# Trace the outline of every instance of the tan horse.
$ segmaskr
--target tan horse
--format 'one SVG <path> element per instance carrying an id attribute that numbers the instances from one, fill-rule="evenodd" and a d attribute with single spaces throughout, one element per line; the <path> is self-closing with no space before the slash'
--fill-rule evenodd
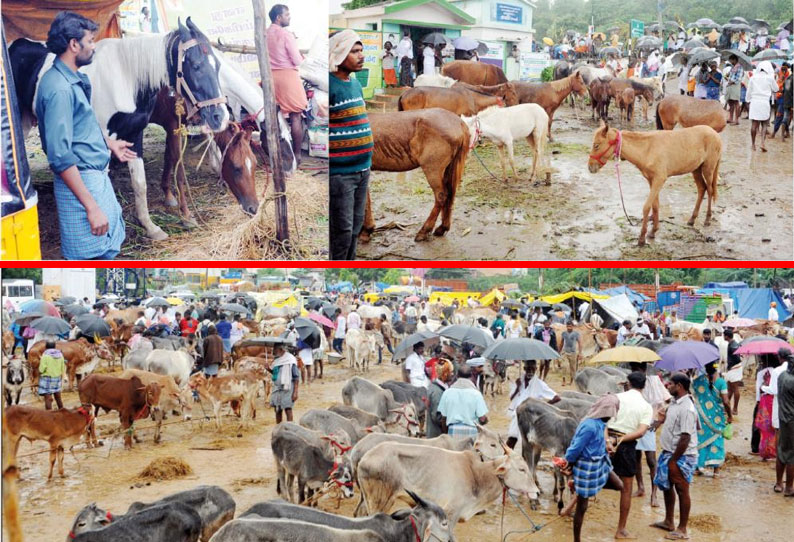
<path id="1" fill-rule="evenodd" d="M 398 111 L 404 111 L 433 108 L 435 107 L 445 109 L 459 115 L 473 116 L 480 111 L 494 105 L 504 106 L 503 98 L 478 92 L 462 87 L 445 88 L 439 87 L 417 87 L 408 90 L 401 95 L 398 102 Z"/>
<path id="2" fill-rule="evenodd" d="M 504 101 L 506 106 L 511 106 L 518 105 L 518 99 L 515 87 L 512 83 L 505 83 L 497 85 L 486 86 L 482 85 L 472 85 L 462 82 L 455 82 L 451 88 L 465 88 L 480 93 L 501 97 Z"/>
<path id="3" fill-rule="evenodd" d="M 442 75 L 473 85 L 496 85 L 509 82 L 502 69 L 497 66 L 489 64 L 467 60 L 456 60 L 444 65 L 441 70 Z"/>
<path id="4" fill-rule="evenodd" d="M 369 113 L 369 119 L 374 141 L 372 161 L 372 170 L 400 172 L 421 168 L 434 192 L 435 204 L 429 216 L 415 237 L 415 241 L 426 241 L 440 213 L 442 218 L 433 235 L 442 236 L 450 229 L 452 210 L 457 189 L 460 184 L 466 159 L 473 140 L 465 123 L 455 114 L 440 108 L 432 108 L 416 111 L 381 113 Z M 375 226 L 372 214 L 370 197 L 368 192 L 365 220 L 360 238 L 361 242 L 368 242 Z"/>
<path id="5" fill-rule="evenodd" d="M 690 127 L 698 125 L 706 125 L 718 132 L 722 131 L 726 125 L 727 121 L 726 113 L 718 100 L 707 100 L 681 95 L 673 95 L 665 97 L 658 105 L 656 112 L 656 125 L 658 130 L 672 130 L 677 123 L 684 127 Z"/>
<path id="6" fill-rule="evenodd" d="M 587 91 L 585 84 L 579 71 L 577 71 L 567 77 L 559 80 L 545 83 L 531 83 L 512 81 L 518 95 L 519 103 L 536 103 L 543 107 L 549 117 L 548 130 L 549 139 L 552 139 L 551 132 L 551 127 L 553 120 L 553 115 L 556 110 L 571 92 L 575 92 L 580 96 L 584 96 Z"/>
<path id="7" fill-rule="evenodd" d="M 619 116 L 622 123 L 623 120 L 623 111 L 626 110 L 626 121 L 633 123 L 633 116 L 635 97 L 634 90 L 630 87 L 623 89 L 624 90 L 616 95 L 616 104 L 619 108 Z"/>
<path id="8" fill-rule="evenodd" d="M 698 195 L 692 216 L 688 222 L 690 226 L 695 224 L 704 193 L 708 194 L 707 214 L 704 225 L 710 225 L 712 201 L 716 201 L 719 164 L 721 157 L 722 142 L 719 135 L 709 126 L 698 126 L 672 131 L 640 132 L 621 132 L 601 122 L 601 126 L 594 132 L 593 143 L 588 163 L 589 172 L 596 173 L 620 149 L 619 157 L 634 163 L 649 183 L 650 192 L 643 207 L 643 219 L 638 244 L 644 246 L 650 210 L 653 210 L 653 228 L 648 236 L 653 239 L 659 227 L 659 194 L 668 177 L 692 173 L 696 184 Z"/>

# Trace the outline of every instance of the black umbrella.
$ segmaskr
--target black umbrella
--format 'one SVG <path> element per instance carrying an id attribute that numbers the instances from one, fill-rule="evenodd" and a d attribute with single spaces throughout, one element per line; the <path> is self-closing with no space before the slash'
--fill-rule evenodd
<path id="1" fill-rule="evenodd" d="M 71 317 L 78 316 L 88 313 L 90 311 L 85 307 L 78 304 L 71 304 L 65 306 L 61 309 L 63 313 Z"/>
<path id="2" fill-rule="evenodd" d="M 610 46 L 602 48 L 599 52 L 599 55 L 604 56 L 602 55 L 613 54 L 619 55 L 621 54 L 620 50 L 615 47 Z"/>
<path id="3" fill-rule="evenodd" d="M 146 303 L 146 307 L 162 307 L 166 308 L 170 307 L 170 303 L 165 299 L 161 297 L 154 297 Z"/>
<path id="4" fill-rule="evenodd" d="M 413 352 L 413 346 L 422 341 L 426 345 L 437 343 L 439 340 L 439 336 L 435 333 L 428 331 L 422 331 L 411 334 L 407 337 L 396 347 L 392 357 L 393 360 L 398 359 L 403 359 Z"/>
<path id="5" fill-rule="evenodd" d="M 113 302 L 115 300 L 107 299 L 97 299 L 93 305 L 94 307 L 102 305 L 107 305 Z"/>
<path id="6" fill-rule="evenodd" d="M 721 56 L 723 60 L 727 60 L 731 56 L 735 56 L 739 59 L 740 63 L 744 69 L 753 70 L 752 59 L 742 52 L 735 49 L 726 49 L 720 51 Z"/>
<path id="7" fill-rule="evenodd" d="M 238 303 L 224 303 L 220 305 L 219 309 L 226 312 L 243 314 L 245 315 L 250 314 L 251 311 L 246 307 Z"/>
<path id="8" fill-rule="evenodd" d="M 770 23 L 765 20 L 761 19 L 753 19 L 752 26 L 757 27 L 764 27 L 768 28 L 771 26 Z"/>
<path id="9" fill-rule="evenodd" d="M 502 308 L 503 307 L 519 309 L 525 309 L 526 305 L 522 303 L 516 301 L 510 300 L 506 300 L 501 303 Z"/>
<path id="10" fill-rule="evenodd" d="M 794 33 L 794 18 L 787 23 L 784 24 L 782 28 L 786 30 L 790 33 Z"/>
<path id="11" fill-rule="evenodd" d="M 329 318 L 333 318 L 336 311 L 339 307 L 334 304 L 326 302 L 322 306 L 322 312 L 325 316 Z"/>
<path id="12" fill-rule="evenodd" d="M 542 360 L 555 359 L 559 357 L 558 353 L 542 341 L 525 338 L 514 338 L 512 339 L 507 339 L 496 342 L 482 353 L 482 357 L 487 359 L 508 360 Z"/>
<path id="13" fill-rule="evenodd" d="M 492 334 L 489 330 L 474 326 L 468 325 L 458 324 L 446 327 L 438 332 L 439 335 L 462 343 L 466 342 L 476 346 L 487 347 L 494 343 L 494 339 Z"/>
<path id="14" fill-rule="evenodd" d="M 433 32 L 428 34 L 421 39 L 421 43 L 430 44 L 434 46 L 439 45 L 445 45 L 448 41 L 447 37 L 443 34 L 438 32 Z"/>
<path id="15" fill-rule="evenodd" d="M 109 325 L 99 316 L 92 314 L 84 314 L 76 319 L 76 326 L 81 330 L 84 335 L 91 336 L 99 335 L 100 337 L 109 336 L 111 333 Z"/>
<path id="16" fill-rule="evenodd" d="M 301 317 L 296 317 L 293 322 L 295 329 L 300 339 L 312 348 L 318 348 L 321 343 L 320 335 L 321 331 L 315 322 L 307 318 Z"/>
<path id="17" fill-rule="evenodd" d="M 326 302 L 318 298 L 311 298 L 305 305 L 306 310 L 317 310 L 323 307 Z"/>
<path id="18" fill-rule="evenodd" d="M 729 20 L 729 24 L 732 23 L 738 23 L 748 25 L 748 21 L 745 18 L 736 16 L 738 17 L 733 17 Z M 724 27 L 726 26 L 728 25 L 724 25 Z"/>
<path id="19" fill-rule="evenodd" d="M 643 38 L 639 38 L 636 44 L 636 49 L 645 49 L 650 50 L 660 48 L 662 47 L 662 40 L 653 36 L 644 36 Z"/>
<path id="20" fill-rule="evenodd" d="M 550 308 L 552 305 L 542 300 L 538 299 L 530 303 L 529 307 L 534 308 L 538 307 L 543 308 Z"/>
<path id="21" fill-rule="evenodd" d="M 784 60 L 788 58 L 786 53 L 778 49 L 765 49 L 752 57 L 752 61 L 772 60 L 777 59 L 782 59 Z"/>
<path id="22" fill-rule="evenodd" d="M 482 42 L 478 42 L 478 46 L 477 46 L 476 50 L 479 55 L 483 55 L 487 53 L 488 53 L 489 49 L 488 45 Z"/>
<path id="23" fill-rule="evenodd" d="M 58 318 L 50 316 L 45 316 L 32 321 L 30 325 L 32 328 L 47 334 L 55 335 L 59 335 L 70 332 L 71 328 L 68 323 L 61 318 Z"/>
<path id="24" fill-rule="evenodd" d="M 716 22 L 709 18 L 702 18 L 695 21 L 694 26 L 701 28 L 720 28 L 720 25 L 716 23 Z"/>
<path id="25" fill-rule="evenodd" d="M 736 32 L 740 32 L 742 31 L 749 32 L 753 30 L 751 26 L 745 23 L 729 23 L 723 26 L 723 31 Z"/>
<path id="26" fill-rule="evenodd" d="M 30 326 L 31 322 L 46 315 L 41 312 L 35 311 L 23 314 L 22 314 L 14 318 L 14 322 L 22 326 Z"/>
<path id="27" fill-rule="evenodd" d="M 701 48 L 692 51 L 689 56 L 688 62 L 688 66 L 692 66 L 697 64 L 701 64 L 715 59 L 720 57 L 720 54 L 713 50 L 705 48 Z"/>
<path id="28" fill-rule="evenodd" d="M 701 47 L 705 47 L 705 43 L 701 40 L 697 38 L 692 38 L 684 43 L 682 46 L 682 49 L 687 50 L 692 50 Z"/>
<path id="29" fill-rule="evenodd" d="M 78 300 L 74 297 L 70 296 L 66 296 L 59 298 L 59 302 L 63 305 L 66 305 L 73 304 Z"/>

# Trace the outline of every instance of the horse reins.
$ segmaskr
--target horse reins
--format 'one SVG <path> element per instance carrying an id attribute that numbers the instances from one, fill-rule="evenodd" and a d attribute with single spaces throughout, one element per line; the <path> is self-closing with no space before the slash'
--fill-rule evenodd
<path id="1" fill-rule="evenodd" d="M 622 207 L 626 218 L 630 226 L 635 226 L 627 213 L 622 189 L 622 185 L 619 166 L 620 166 L 622 143 L 623 138 L 620 130 L 617 130 L 615 139 L 608 141 L 608 145 L 600 154 L 590 154 L 589 157 L 597 161 L 602 166 L 604 166 L 608 160 L 603 160 L 603 158 L 614 145 L 614 152 L 613 156 L 616 160 L 615 167 Z"/>
<path id="2" fill-rule="evenodd" d="M 207 100 L 201 101 L 197 101 L 186 80 L 182 69 L 187 50 L 200 44 L 196 38 L 184 42 L 178 41 L 178 55 L 175 87 L 176 93 L 188 98 L 186 117 L 188 119 L 192 118 L 201 108 L 213 105 L 226 104 L 227 100 L 225 96 L 221 96 Z"/>

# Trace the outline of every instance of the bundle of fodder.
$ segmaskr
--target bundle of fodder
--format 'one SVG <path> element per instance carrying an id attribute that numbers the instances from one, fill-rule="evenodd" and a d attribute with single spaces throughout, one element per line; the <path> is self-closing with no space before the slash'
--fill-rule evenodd
<path id="1" fill-rule="evenodd" d="M 193 471 L 189 464 L 181 459 L 171 456 L 159 458 L 154 460 L 138 474 L 137 478 L 145 480 L 169 480 L 191 475 Z"/>

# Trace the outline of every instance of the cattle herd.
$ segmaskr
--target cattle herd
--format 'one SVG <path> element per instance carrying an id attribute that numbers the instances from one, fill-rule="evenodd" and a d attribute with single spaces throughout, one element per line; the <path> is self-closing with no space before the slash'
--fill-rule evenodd
<path id="1" fill-rule="evenodd" d="M 349 363 L 336 366 L 345 376 L 337 401 L 328 407 L 302 410 L 297 423 L 286 421 L 274 427 L 269 443 L 277 475 L 276 492 L 280 499 L 257 503 L 236 517 L 235 499 L 220 486 L 201 486 L 171 495 L 152 503 L 132 503 L 124 515 L 112 515 L 95 502 L 84 507 L 74 519 L 67 540 L 92 541 L 313 541 L 454 541 L 454 525 L 484 511 L 507 493 L 527 499 L 533 510 L 538 507 L 541 490 L 537 472 L 542 452 L 563 456 L 578 424 L 598 396 L 621 391 L 629 371 L 615 366 L 584 366 L 575 375 L 576 390 L 560 391 L 561 400 L 553 405 L 530 398 L 516 409 L 521 438 L 520 452 L 507 447 L 498 431 L 479 426 L 477 436 L 463 439 L 442 435 L 431 439 L 423 438 L 428 404 L 427 390 L 397 380 L 373 383 L 369 366 L 384 345 L 380 314 L 392 321 L 390 308 L 358 305 L 364 326 L 348 337 L 345 353 Z M 40 408 L 33 397 L 25 397 L 26 382 L 36 386 L 41 348 L 32 347 L 27 360 L 28 380 L 21 358 L 10 358 L 4 381 L 6 404 L 19 403 L 20 393 L 28 401 L 5 408 L 7 443 L 16 453 L 22 438 L 49 442 L 50 479 L 57 459 L 59 475 L 64 476 L 64 453 L 84 438 L 87 446 L 97 446 L 96 421 L 103 411 L 118 413 L 124 446 L 132 449 L 136 424 L 150 418 L 155 421 L 155 444 L 161 441 L 161 424 L 168 415 L 190 420 L 199 404 L 205 418 L 214 417 L 216 431 L 222 429 L 223 418 L 236 415 L 249 427 L 263 396 L 266 409 L 271 386 L 272 341 L 250 336 L 234 344 L 218 377 L 208 377 L 196 368 L 202 341 L 175 337 L 142 337 L 130 351 L 130 322 L 110 316 L 111 336 L 91 342 L 85 338 L 57 343 L 68 362 L 69 388 L 76 391 L 80 406 L 51 411 Z M 442 322 L 475 324 L 493 320 L 496 313 L 489 308 L 462 308 L 451 313 L 431 304 L 428 329 L 437 329 Z M 615 345 L 616 331 L 579 323 L 584 358 Z M 251 335 L 280 335 L 297 314 L 281 313 L 246 323 Z M 485 363 L 486 397 L 501 393 L 514 363 Z M 353 518 L 317 510 L 319 498 L 351 499 L 358 495 Z M 679 322 L 670 337 L 641 344 L 655 351 L 676 338 L 698 339 L 702 326 Z M 562 508 L 567 479 L 555 466 L 553 502 Z M 397 318 L 390 338 L 397 344 L 412 329 Z M 763 322 L 745 333 L 768 334 L 771 324 Z M 324 336 L 319 353 L 331 350 Z M 555 322 L 552 327 L 558 335 L 565 327 Z M 444 344 L 445 350 L 455 353 L 456 344 Z"/>

